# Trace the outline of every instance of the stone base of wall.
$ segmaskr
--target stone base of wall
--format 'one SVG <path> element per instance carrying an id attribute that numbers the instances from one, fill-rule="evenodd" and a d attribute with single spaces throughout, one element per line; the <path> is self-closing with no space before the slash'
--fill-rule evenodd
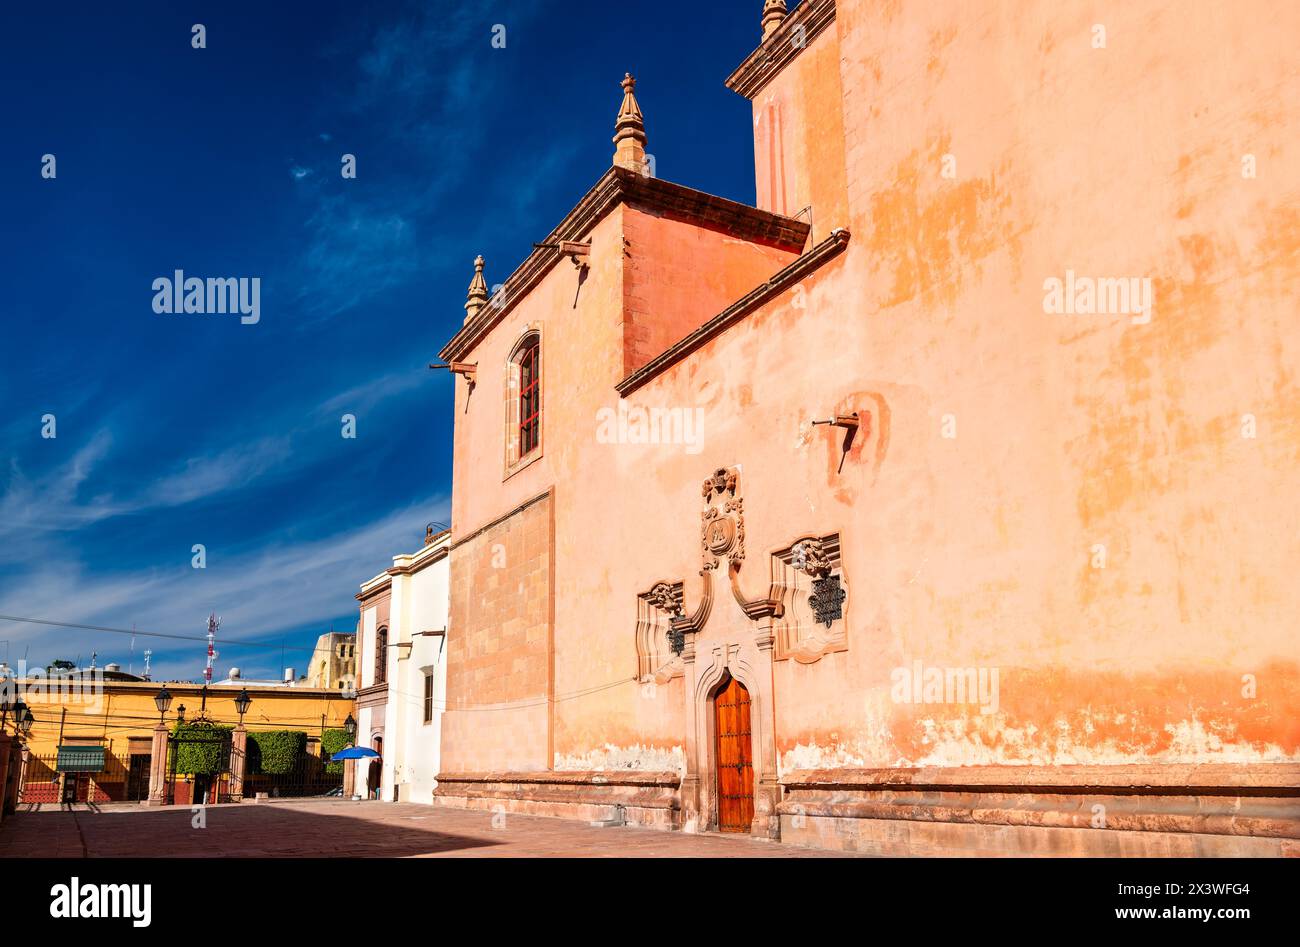
<path id="1" fill-rule="evenodd" d="M 490 810 L 573 819 L 596 823 L 623 824 L 666 830 L 678 829 L 682 823 L 678 789 L 681 778 L 674 772 L 572 771 L 558 772 L 440 774 L 433 795 L 434 805 Z"/>
<path id="2" fill-rule="evenodd" d="M 783 843 L 888 856 L 1039 856 L 1300 857 L 1300 764 L 1227 765 L 1196 766 L 962 767 L 958 768 L 800 771 L 783 778 L 784 796 L 778 808 Z"/>

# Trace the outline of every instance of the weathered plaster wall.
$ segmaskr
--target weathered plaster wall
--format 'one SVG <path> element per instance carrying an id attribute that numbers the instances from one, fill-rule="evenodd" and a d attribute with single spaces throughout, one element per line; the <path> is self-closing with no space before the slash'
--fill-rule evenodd
<path id="1" fill-rule="evenodd" d="M 798 254 L 738 239 L 718 230 L 707 229 L 630 207 L 623 211 L 626 266 L 624 277 L 623 375 L 634 371 L 703 324 L 795 258 Z"/>
<path id="2" fill-rule="evenodd" d="M 451 646 L 442 769 L 447 772 L 532 768 L 676 769 L 680 760 L 684 713 L 681 681 L 642 686 L 634 682 L 636 599 L 621 592 L 640 580 L 640 567 L 628 554 L 645 546 L 644 523 L 625 512 L 638 506 L 634 485 L 644 473 L 625 465 L 630 456 L 621 438 L 615 385 L 634 358 L 647 359 L 759 284 L 794 255 L 624 206 L 616 208 L 593 228 L 589 269 L 584 275 L 565 262 L 553 268 L 468 357 L 478 365 L 475 389 L 457 383 L 453 521 Z M 550 590 L 522 589 L 512 575 L 520 552 L 500 537 L 483 536 L 462 547 L 463 538 L 552 487 L 556 530 L 554 541 L 554 713 L 549 717 L 531 705 L 517 712 L 499 707 L 503 702 L 535 705 L 540 680 L 496 680 L 517 665 L 535 668 L 536 642 L 515 643 L 502 629 L 519 620 L 518 610 L 550 609 Z M 530 329 L 541 332 L 543 389 L 542 447 L 537 460 L 507 475 L 504 461 L 507 361 L 517 341 Z M 664 447 L 682 454 L 694 448 L 678 443 Z M 639 333 L 636 320 L 650 318 L 649 328 Z M 544 596 L 520 604 L 513 596 Z M 653 339 L 653 351 L 637 347 Z"/>
<path id="3" fill-rule="evenodd" d="M 1298 612 L 1295 468 L 1297 448 L 1295 296 L 1300 219 L 1294 125 L 1300 88 L 1285 38 L 1298 24 L 1294 5 L 1107 4 L 1087 10 L 1054 6 L 839 3 L 851 245 L 845 258 L 633 397 L 645 404 L 706 404 L 707 466 L 742 465 L 750 550 L 774 549 L 802 532 L 842 531 L 849 587 L 850 649 L 807 666 L 784 662 L 776 670 L 778 733 L 784 768 L 860 765 L 1284 760 L 1300 754 L 1300 705 L 1293 617 Z M 1155 315 L 1143 326 L 1124 316 L 1061 316 L 1043 312 L 1043 281 L 1071 269 L 1085 275 L 1152 277 Z M 931 667 L 1000 667 L 1000 709 L 892 701 L 890 671 L 919 659 Z M 872 411 L 874 429 L 862 455 L 837 473 L 831 432 L 806 423 L 850 406 Z M 686 471 L 646 455 L 638 463 L 659 469 L 667 520 L 685 523 L 697 502 Z M 752 551 L 748 593 L 760 592 L 765 572 Z M 1108 48 L 1091 49 L 1091 25 L 1106 25 Z M 1242 178 L 1243 153 L 1257 158 L 1260 177 Z M 1258 437 L 1242 438 L 1244 414 L 1255 415 Z M 941 177 L 944 155 L 956 158 L 956 178 Z M 1097 544 L 1106 546 L 1106 568 L 1093 568 Z M 1254 675 L 1256 696 L 1243 696 L 1243 675 Z M 957 436 L 943 437 L 946 414 Z"/>
<path id="4" fill-rule="evenodd" d="M 777 662 L 774 717 L 782 769 L 858 766 L 1282 761 L 1300 758 L 1300 680 L 1293 617 L 1300 612 L 1300 497 L 1293 488 L 1300 433 L 1294 303 L 1300 266 L 1299 156 L 1294 135 L 1300 78 L 1289 63 L 1300 7 L 1263 1 L 1231 8 L 1148 1 L 1081 8 L 1050 3 L 926 4 L 842 0 L 835 26 L 759 97 L 781 98 L 787 210 L 811 201 L 819 239 L 835 225 L 854 231 L 847 253 L 627 398 L 626 407 L 702 413 L 698 443 L 610 442 L 599 437 L 598 411 L 619 405 L 613 389 L 626 352 L 620 330 L 622 210 L 595 228 L 591 272 L 577 297 L 574 269 L 559 266 L 477 353 L 481 384 L 468 407 L 458 384 L 456 531 L 458 536 L 555 483 L 554 766 L 663 766 L 683 734 L 681 679 L 647 689 L 634 683 L 636 596 L 659 580 L 684 580 L 689 608 L 698 600 L 700 481 L 718 466 L 740 466 L 748 554 L 740 581 L 751 598 L 767 591 L 770 552 L 805 534 L 841 533 L 850 646 L 810 664 Z M 529 320 L 544 322 L 544 459 L 501 484 L 501 379 L 492 376 Z M 1043 282 L 1071 270 L 1086 276 L 1152 278 L 1152 319 L 1046 314 Z M 998 669 L 997 706 L 897 702 L 890 673 L 919 661 L 926 667 Z M 857 409 L 871 421 L 840 470 L 839 432 L 810 422 Z M 724 587 L 705 636 L 746 622 Z M 812 129 L 841 110 L 843 146 L 818 141 Z M 1106 26 L 1107 48 L 1091 48 L 1093 23 Z M 1259 177 L 1242 178 L 1242 155 L 1255 155 Z M 468 640 L 489 623 L 462 613 Z M 1242 438 L 1242 416 L 1250 414 L 1258 436 Z"/>
<path id="5" fill-rule="evenodd" d="M 805 50 L 753 99 L 754 153 L 757 207 L 788 216 L 800 215 L 812 225 L 811 242 L 825 238 L 833 227 L 844 225 L 847 214 L 844 117 L 838 22 L 833 22 L 821 34 L 808 41 Z"/>

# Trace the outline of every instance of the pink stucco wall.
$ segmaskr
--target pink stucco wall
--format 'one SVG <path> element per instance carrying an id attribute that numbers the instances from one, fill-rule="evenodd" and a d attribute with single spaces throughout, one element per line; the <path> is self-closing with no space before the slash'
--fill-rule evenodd
<path id="1" fill-rule="evenodd" d="M 843 225 L 854 233 L 846 253 L 629 396 L 627 406 L 702 412 L 702 438 L 695 444 L 602 443 L 597 421 L 626 365 L 624 235 L 642 226 L 618 209 L 594 228 L 590 274 L 574 307 L 575 270 L 558 266 L 477 350 L 480 384 L 468 404 L 458 383 L 454 523 L 459 536 L 548 488 L 554 488 L 553 765 L 658 768 L 681 758 L 682 681 L 648 689 L 634 685 L 636 597 L 659 579 L 685 581 L 689 605 L 698 597 L 700 481 L 718 466 L 740 467 L 749 553 L 740 580 L 751 597 L 767 591 L 768 553 L 805 534 L 841 533 L 850 645 L 813 663 L 776 662 L 773 712 L 781 767 L 1275 761 L 1300 759 L 1300 683 L 1294 617 L 1300 613 L 1300 494 L 1294 488 L 1300 430 L 1300 336 L 1294 331 L 1300 257 L 1300 148 L 1294 135 L 1300 92 L 1291 46 L 1300 29 L 1300 6 L 1261 0 L 1237 6 L 1164 2 L 932 4 L 840 0 L 835 24 L 755 99 L 756 136 L 779 99 L 785 169 L 778 180 L 786 213 L 813 204 L 814 240 Z M 542 460 L 502 482 L 500 365 L 525 325 L 543 323 L 547 398 Z M 1072 270 L 1084 276 L 1151 278 L 1155 303 L 1148 323 L 1123 315 L 1061 315 L 1044 312 L 1044 281 Z M 967 705 L 898 703 L 891 695 L 891 671 L 913 666 L 999 669 L 997 712 Z M 870 430 L 839 470 L 838 432 L 809 422 L 854 410 L 870 416 Z M 642 253 L 681 283 L 714 278 L 644 230 Z M 724 589 L 704 636 L 749 624 Z M 760 200 L 773 200 L 772 148 L 757 146 Z M 844 136 L 828 145 L 809 132 L 838 116 Z M 1106 48 L 1093 48 L 1094 23 L 1106 26 Z M 1258 176 L 1242 177 L 1243 155 L 1254 155 Z M 478 626 L 452 616 L 458 635 Z"/>

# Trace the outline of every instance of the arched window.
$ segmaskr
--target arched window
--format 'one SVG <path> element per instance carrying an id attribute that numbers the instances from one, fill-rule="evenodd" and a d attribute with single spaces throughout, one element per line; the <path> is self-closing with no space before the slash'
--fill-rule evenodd
<path id="1" fill-rule="evenodd" d="M 540 372 L 540 340 L 535 334 L 525 344 L 518 356 L 520 386 L 519 397 L 519 431 L 520 457 L 526 456 L 540 444 L 540 418 L 542 394 Z"/>
<path id="2" fill-rule="evenodd" d="M 374 684 L 386 683 L 386 657 L 388 638 L 388 630 L 386 626 L 378 629 L 376 635 Z"/>
<path id="3" fill-rule="evenodd" d="M 514 348 L 508 363 L 506 454 L 506 471 L 508 475 L 540 457 L 542 437 L 541 421 L 543 406 L 543 373 L 539 331 L 533 328 L 523 336 Z"/>

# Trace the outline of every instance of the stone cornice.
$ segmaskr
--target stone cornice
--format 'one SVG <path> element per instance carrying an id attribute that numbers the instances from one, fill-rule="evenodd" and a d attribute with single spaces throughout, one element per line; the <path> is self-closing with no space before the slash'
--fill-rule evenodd
<path id="1" fill-rule="evenodd" d="M 360 602 L 364 602 L 391 592 L 391 575 L 386 572 L 373 578 L 362 585 L 361 591 L 355 594 L 354 598 Z"/>
<path id="2" fill-rule="evenodd" d="M 525 771 L 513 772 L 439 773 L 436 778 L 439 784 L 459 783 L 464 784 L 524 783 L 560 785 L 629 786 L 680 786 L 681 778 L 678 773 L 667 771 L 619 770 L 602 770 L 598 771 Z"/>
<path id="3" fill-rule="evenodd" d="M 462 538 L 457 540 L 451 545 L 451 549 L 458 548 L 462 545 L 471 541 L 483 533 L 497 526 L 535 504 L 550 497 L 552 492 L 550 487 L 541 493 L 521 503 L 509 511 L 497 517 L 485 524 L 470 532 Z"/>
<path id="4" fill-rule="evenodd" d="M 1251 789 L 1284 795 L 1300 795 L 1300 764 L 1235 763 L 1231 764 L 1162 764 L 1041 766 L 989 765 L 911 768 L 801 770 L 786 774 L 780 781 L 787 789 L 850 788 L 866 790 L 965 790 L 987 792 L 1076 792 L 1107 789 L 1143 790 L 1149 792 L 1208 793 L 1230 789 L 1247 795 Z"/>
<path id="5" fill-rule="evenodd" d="M 750 242 L 797 252 L 806 243 L 809 224 L 618 167 L 611 167 L 542 243 L 511 274 L 494 297 L 446 344 L 439 354 L 444 361 L 461 361 L 541 280 L 564 256 L 558 246 L 561 241 L 580 241 L 610 210 L 624 203 L 673 219 L 726 233 Z"/>
<path id="6" fill-rule="evenodd" d="M 810 251 L 800 256 L 764 283 L 721 312 L 640 368 L 628 375 L 616 385 L 616 390 L 625 397 L 779 294 L 811 273 L 844 250 L 851 237 L 849 230 L 839 228 Z"/>
<path id="7" fill-rule="evenodd" d="M 834 21 L 836 13 L 835 0 L 805 0 L 794 12 L 785 17 L 779 28 L 739 65 L 725 81 L 726 87 L 749 99 L 753 98 L 778 74 L 805 49 Z M 802 27 L 802 43 L 798 46 L 792 41 Z"/>
<path id="8" fill-rule="evenodd" d="M 445 558 L 449 554 L 451 546 L 450 529 L 442 533 L 434 542 L 409 555 L 398 556 L 394 558 L 406 560 L 405 564 L 392 566 L 384 573 L 388 576 L 406 576 L 415 574 L 427 567 Z"/>

